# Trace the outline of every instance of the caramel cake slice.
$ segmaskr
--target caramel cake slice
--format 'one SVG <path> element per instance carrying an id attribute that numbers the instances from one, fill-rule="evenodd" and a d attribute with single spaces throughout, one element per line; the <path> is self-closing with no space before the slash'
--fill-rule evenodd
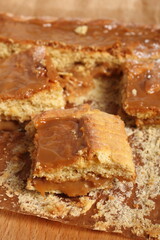
<path id="1" fill-rule="evenodd" d="M 10 57 L 0 62 L 0 116 L 6 119 L 18 120 L 22 122 L 31 118 L 31 115 L 39 113 L 44 110 L 63 107 L 65 102 L 63 96 L 63 90 L 58 82 L 56 72 L 55 75 L 50 64 L 50 62 L 46 55 L 45 47 L 40 46 L 34 47 L 20 53 L 11 55 Z"/>
<path id="2" fill-rule="evenodd" d="M 160 42 L 160 29 L 152 26 L 142 26 L 130 24 L 131 25 L 122 24 L 109 20 L 99 20 L 85 21 L 73 19 L 73 20 L 58 19 L 46 17 L 37 18 L 27 17 L 16 17 L 11 14 L 0 14 L 0 38 L 1 42 L 6 44 L 9 43 L 16 44 L 16 50 L 22 47 L 21 44 L 44 44 L 60 50 L 65 53 L 66 51 L 71 52 L 76 51 L 80 52 L 92 50 L 97 53 L 97 57 L 100 56 L 98 51 L 106 52 L 111 60 L 117 58 L 129 56 L 133 58 L 159 58 Z M 68 64 L 70 60 L 68 57 Z"/>
<path id="3" fill-rule="evenodd" d="M 28 180 L 27 189 L 32 190 L 37 190 L 43 194 L 46 192 L 51 192 L 64 193 L 70 196 L 84 195 L 93 189 L 108 187 L 112 182 L 114 178 L 124 179 L 129 181 L 134 179 L 135 175 L 134 165 L 132 161 L 132 156 L 131 149 L 127 141 L 127 138 L 122 120 L 117 116 L 112 115 L 96 110 L 91 110 L 88 104 L 77 108 L 62 110 L 53 110 L 45 112 L 33 118 L 31 122 L 26 126 L 28 136 L 31 143 L 30 150 L 32 161 L 32 166 L 30 178 Z"/>
<path id="4" fill-rule="evenodd" d="M 122 93 L 122 104 L 124 109 L 127 114 L 135 117 L 137 125 L 156 124 L 160 124 L 160 64 L 159 60 L 155 61 L 151 61 L 147 63 L 141 63 L 129 62 L 125 64 L 124 70 L 124 74 L 122 82 L 123 86 Z"/>

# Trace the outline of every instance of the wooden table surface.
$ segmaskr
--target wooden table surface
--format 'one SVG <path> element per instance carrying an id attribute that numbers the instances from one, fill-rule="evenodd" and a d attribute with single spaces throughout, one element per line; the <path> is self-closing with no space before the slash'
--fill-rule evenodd
<path id="1" fill-rule="evenodd" d="M 102 232 L 89 230 L 62 224 L 60 223 L 54 222 L 36 217 L 21 215 L 22 214 L 17 214 L 1 210 L 0 213 L 0 240 L 123 240 L 127 239 L 114 234 L 112 235 Z"/>
<path id="2" fill-rule="evenodd" d="M 0 240 L 55 240 L 80 240 L 78 239 L 87 240 L 124 240 L 125 238 L 120 237 L 116 235 L 111 235 L 103 232 L 93 231 L 66 225 L 38 218 L 38 217 L 27 216 L 10 212 L 0 210 Z M 102 11 L 96 7 L 96 13 L 95 18 L 103 17 L 106 16 L 104 10 L 105 8 L 107 12 L 106 5 L 102 4 L 103 1 L 95 0 L 89 1 L 85 0 L 81 0 L 76 1 L 72 0 L 55 0 L 57 1 L 51 0 L 2 0 L 0 3 L 0 12 L 10 12 L 19 15 L 30 15 L 32 16 L 45 15 L 65 17 L 64 5 L 68 16 L 73 17 L 79 16 L 86 17 L 93 17 L 94 13 L 93 4 L 98 5 L 96 6 L 102 5 Z M 126 8 L 133 4 L 137 0 L 117 0 L 117 3 L 121 3 L 118 8 L 123 8 L 124 12 L 124 5 Z M 110 0 L 104 0 L 103 2 L 108 2 L 111 4 L 108 4 L 109 8 L 114 7 L 113 4 L 114 1 Z M 137 14 L 137 20 L 141 22 L 145 17 L 139 18 Z M 75 3 L 82 7 L 74 9 Z M 122 17 L 122 11 L 120 11 L 119 19 L 123 18 Z M 110 12 L 108 11 L 107 17 L 110 17 Z M 86 7 L 86 3 L 88 3 L 88 11 Z M 154 9 L 149 8 L 148 11 L 152 11 Z M 156 9 L 160 7 L 156 5 Z M 70 5 L 73 5 L 71 10 Z M 137 11 L 140 11 L 140 6 Z M 66 4 L 67 1 L 70 4 Z M 127 16 L 124 13 L 123 16 Z"/>

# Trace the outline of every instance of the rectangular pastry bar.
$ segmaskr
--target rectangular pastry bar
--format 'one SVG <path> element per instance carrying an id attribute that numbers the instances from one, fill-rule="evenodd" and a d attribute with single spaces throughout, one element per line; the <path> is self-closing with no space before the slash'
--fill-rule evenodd
<path id="1" fill-rule="evenodd" d="M 160 64 L 159 60 L 155 61 L 149 61 L 146 63 L 129 62 L 125 64 L 124 69 L 124 74 L 122 82 L 122 102 L 123 108 L 127 114 L 136 118 L 137 125 L 149 124 L 160 124 Z"/>
<path id="2" fill-rule="evenodd" d="M 37 46 L 16 54 L 12 55 L 6 59 L 2 60 L 0 64 L 0 114 L 3 118 L 7 119 L 18 120 L 22 122 L 26 120 L 30 120 L 31 115 L 42 112 L 44 110 L 63 107 L 65 102 L 63 94 L 63 90 L 60 84 L 57 80 L 57 76 L 54 72 L 48 58 L 47 59 L 45 47 L 41 46 Z"/>
<path id="3" fill-rule="evenodd" d="M 118 178 L 128 180 L 134 180 L 135 174 L 134 165 L 132 161 L 132 154 L 131 149 L 128 143 L 123 123 L 118 116 L 111 115 L 97 110 L 91 110 L 88 105 L 84 105 L 83 107 L 63 110 L 53 110 L 45 112 L 33 118 L 26 128 L 31 144 L 30 149 L 32 161 L 32 168 L 30 177 L 28 181 L 27 188 L 31 190 L 37 190 L 42 193 L 55 191 L 56 192 L 64 193 L 71 196 L 83 195 L 93 189 L 106 187 L 106 185 L 111 184 L 114 178 Z"/>
<path id="4" fill-rule="evenodd" d="M 140 59 L 155 58 L 159 58 L 160 42 L 159 36 L 160 32 L 158 28 L 151 26 L 145 26 L 120 24 L 114 21 L 108 20 L 94 20 L 90 21 L 57 19 L 49 17 L 36 18 L 28 17 L 15 17 L 10 14 L 0 14 L 0 38 L 2 45 L 0 45 L 6 49 L 0 54 L 10 54 L 12 50 L 18 51 L 26 46 L 26 44 L 42 44 L 51 46 L 54 52 L 53 56 L 56 54 L 62 53 L 64 58 L 66 52 L 68 55 L 68 64 L 72 61 L 71 54 L 78 60 L 82 53 L 81 57 L 85 57 L 84 52 L 92 54 L 88 57 L 95 56 L 98 60 L 98 56 L 106 57 L 113 61 L 119 62 L 123 58 L 136 58 Z M 59 53 L 55 49 L 59 49 Z M 100 50 L 102 53 L 98 54 Z M 76 52 L 78 54 L 72 54 Z M 91 53 L 97 53 L 94 55 Z"/>

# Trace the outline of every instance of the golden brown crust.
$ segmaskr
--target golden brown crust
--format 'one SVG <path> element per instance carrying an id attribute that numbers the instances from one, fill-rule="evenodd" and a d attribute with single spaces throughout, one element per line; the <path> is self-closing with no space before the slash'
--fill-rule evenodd
<path id="1" fill-rule="evenodd" d="M 137 117 L 136 121 L 136 125 L 139 127 L 148 126 L 157 126 L 155 125 L 159 126 L 158 125 L 160 126 L 160 117 L 154 117 L 156 118 L 146 119 L 138 119 Z"/>

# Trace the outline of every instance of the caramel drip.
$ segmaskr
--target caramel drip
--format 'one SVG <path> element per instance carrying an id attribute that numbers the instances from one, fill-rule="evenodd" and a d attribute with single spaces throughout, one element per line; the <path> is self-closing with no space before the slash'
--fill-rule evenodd
<path id="1" fill-rule="evenodd" d="M 47 181 L 46 179 L 36 178 L 34 179 L 33 180 L 33 184 L 36 190 L 42 194 L 44 197 L 45 193 L 45 192 L 58 191 L 67 195 L 71 197 L 85 195 L 94 188 L 97 188 L 104 185 L 107 181 L 107 179 L 101 178 L 93 178 L 86 180 L 71 181 L 67 181 L 62 183 L 57 183 L 53 181 Z"/>
<path id="2" fill-rule="evenodd" d="M 11 121 L 5 121 L 1 120 L 0 123 L 0 131 L 4 130 L 5 131 L 11 131 L 18 130 L 18 129 L 20 126 L 19 127 L 18 123 Z"/>

